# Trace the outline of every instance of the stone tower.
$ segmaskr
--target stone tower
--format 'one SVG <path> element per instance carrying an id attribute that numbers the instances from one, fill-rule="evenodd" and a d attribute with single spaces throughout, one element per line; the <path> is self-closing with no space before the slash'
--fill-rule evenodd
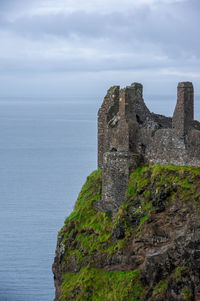
<path id="1" fill-rule="evenodd" d="M 194 93 L 193 84 L 190 82 L 182 82 L 178 84 L 177 93 L 177 102 L 175 110 L 173 115 L 172 122 L 172 127 L 178 131 L 176 132 L 180 134 L 180 136 L 184 137 L 187 132 L 187 131 L 191 129 L 191 124 L 194 118 Z"/>

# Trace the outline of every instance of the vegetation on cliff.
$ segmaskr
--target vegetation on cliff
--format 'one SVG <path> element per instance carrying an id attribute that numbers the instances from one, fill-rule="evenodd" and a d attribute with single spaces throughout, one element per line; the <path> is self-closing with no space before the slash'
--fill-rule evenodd
<path id="1" fill-rule="evenodd" d="M 94 171 L 87 179 L 79 195 L 73 213 L 66 219 L 65 224 L 59 233 L 55 261 L 53 267 L 56 289 L 56 300 L 103 300 L 107 301 L 134 300 L 193 300 L 200 297 L 199 271 L 200 265 L 199 251 L 200 247 L 200 222 L 199 218 L 200 206 L 200 169 L 174 166 L 157 166 L 139 168 L 131 173 L 125 201 L 116 215 L 112 216 L 105 212 L 95 211 L 93 207 L 93 202 L 101 199 L 101 187 L 102 179 L 101 170 Z"/>

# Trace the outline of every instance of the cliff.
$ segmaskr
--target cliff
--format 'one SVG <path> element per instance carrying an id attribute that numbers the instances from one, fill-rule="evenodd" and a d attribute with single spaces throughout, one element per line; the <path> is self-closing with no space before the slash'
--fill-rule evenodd
<path id="1" fill-rule="evenodd" d="M 119 209 L 116 213 L 110 212 L 97 211 L 93 205 L 101 199 L 102 183 L 102 175 L 101 170 L 94 171 L 87 179 L 78 197 L 74 210 L 68 218 L 59 233 L 53 270 L 56 290 L 56 301 L 83 300 L 115 301 L 126 300 L 200 300 L 200 182 L 200 169 L 194 168 L 168 165 L 164 166 L 156 165 L 140 167 L 134 170 L 130 174 L 125 196 L 121 202 Z"/>
<path id="2" fill-rule="evenodd" d="M 141 84 L 135 83 L 123 89 L 118 86 L 111 87 L 107 93 L 98 114 L 98 165 L 100 169 L 91 174 L 88 178 L 80 193 L 73 212 L 66 220 L 64 226 L 59 233 L 55 259 L 53 268 L 56 291 L 56 301 L 81 300 L 96 301 L 157 300 L 200 300 L 200 167 L 200 151 L 200 123 L 194 120 L 194 90 L 191 82 L 183 82 L 178 84 L 177 91 L 177 103 L 172 118 L 152 113 L 148 109 L 143 99 L 143 88 Z"/>

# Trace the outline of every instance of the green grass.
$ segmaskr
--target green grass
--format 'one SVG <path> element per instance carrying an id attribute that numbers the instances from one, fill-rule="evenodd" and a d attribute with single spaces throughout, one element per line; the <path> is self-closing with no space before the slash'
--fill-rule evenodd
<path id="1" fill-rule="evenodd" d="M 193 300 L 193 293 L 189 290 L 187 288 L 183 288 L 185 289 L 182 289 L 182 293 L 184 296 L 186 300 Z"/>
<path id="2" fill-rule="evenodd" d="M 150 192 L 149 188 L 153 185 L 157 190 L 158 192 L 163 189 L 168 189 L 171 191 L 171 195 L 170 200 L 173 201 L 174 195 L 181 200 L 186 201 L 191 201 L 199 208 L 199 202 L 194 202 L 200 200 L 200 169 L 196 168 L 180 166 L 166 165 L 154 165 L 149 167 L 144 167 L 136 170 L 131 173 L 129 183 L 127 190 L 127 198 L 134 201 L 136 197 L 138 192 L 143 189 L 146 195 L 145 198 L 150 197 Z M 172 185 L 175 183 L 177 186 L 177 192 L 174 192 Z"/>
<path id="3" fill-rule="evenodd" d="M 163 301 L 167 290 L 168 284 L 164 282 L 166 281 L 161 280 L 156 286 L 154 289 L 152 296 L 153 298 L 159 296 L 160 298 L 162 297 L 163 299 Z"/>
<path id="4" fill-rule="evenodd" d="M 108 90 L 108 92 L 112 92 L 117 86 L 111 86 Z"/>
<path id="5" fill-rule="evenodd" d="M 139 279 L 140 277 L 140 271 L 136 270 L 129 272 L 107 272 L 102 269 L 96 269 L 88 266 L 81 269 L 81 271 L 77 274 L 69 273 L 65 275 L 65 279 L 62 286 L 62 293 L 61 300 L 78 300 L 82 301 L 86 300 L 95 301 L 115 301 L 138 300 L 142 294 L 143 290 L 142 285 Z"/>
<path id="6" fill-rule="evenodd" d="M 101 184 L 102 180 L 101 170 L 97 170 L 92 173 L 87 179 L 79 195 L 73 211 L 71 215 L 66 219 L 64 227 L 61 230 L 60 235 L 64 234 L 64 240 L 66 245 L 75 231 L 76 235 L 76 242 L 82 251 L 82 253 L 91 254 L 97 251 L 104 250 L 106 243 L 110 237 L 113 226 L 112 221 L 108 214 L 103 212 L 98 212 L 94 210 L 93 206 L 93 202 L 101 199 Z M 71 250 L 73 246 L 68 247 L 68 251 L 64 256 L 70 256 Z M 67 230 L 73 228 L 70 232 Z"/>
<path id="7" fill-rule="evenodd" d="M 149 218 L 157 209 L 156 197 L 164 190 L 169 191 L 169 194 L 163 202 L 164 206 L 168 207 L 173 202 L 179 200 L 185 203 L 191 202 L 197 209 L 200 213 L 200 169 L 168 165 L 164 166 L 155 165 L 150 167 L 143 167 L 133 171 L 130 175 L 129 182 L 126 193 L 126 200 L 121 206 L 117 214 L 112 218 L 107 213 L 94 210 L 93 206 L 93 202 L 97 200 L 101 200 L 102 180 L 102 174 L 101 170 L 94 171 L 87 179 L 79 195 L 73 211 L 69 217 L 67 218 L 63 227 L 59 233 L 59 237 L 62 237 L 60 244 L 64 245 L 65 251 L 61 261 L 63 279 L 62 292 L 62 296 L 61 300 L 65 301 L 72 300 L 106 300 L 143 300 L 146 290 L 142 285 L 140 281 L 140 272 L 137 270 L 126 272 L 109 272 L 99 268 L 95 268 L 101 264 L 101 258 L 109 260 L 113 254 L 123 252 L 134 238 L 142 235 Z M 154 287 L 153 296 L 164 296 L 166 292 L 168 283 L 168 279 L 164 279 Z M 113 235 L 114 228 L 120 225 L 124 230 L 124 237 L 121 239 L 116 239 Z M 187 267 L 178 267 L 172 275 L 178 282 L 181 278 L 181 272 Z M 77 273 L 75 274 L 68 272 L 68 268 L 73 261 L 77 267 Z M 190 297 L 190 293 L 186 287 L 183 292 L 184 296 Z M 174 191 L 173 186 L 175 182 L 178 191 Z"/>

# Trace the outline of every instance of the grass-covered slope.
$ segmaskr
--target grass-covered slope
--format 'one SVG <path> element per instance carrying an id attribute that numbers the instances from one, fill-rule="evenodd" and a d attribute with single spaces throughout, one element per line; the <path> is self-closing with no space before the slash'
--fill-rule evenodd
<path id="1" fill-rule="evenodd" d="M 200 286 L 198 282 L 200 266 L 198 252 L 200 244 L 200 224 L 199 220 L 200 192 L 200 169 L 170 166 L 153 166 L 140 168 L 131 173 L 126 198 L 118 213 L 112 218 L 105 212 L 98 212 L 93 209 L 93 202 L 101 199 L 101 184 L 102 176 L 100 170 L 93 172 L 87 179 L 79 195 L 73 212 L 66 220 L 64 226 L 59 233 L 55 261 L 53 267 L 56 289 L 56 300 L 108 300 L 112 301 L 129 300 L 193 300 L 199 296 Z"/>

